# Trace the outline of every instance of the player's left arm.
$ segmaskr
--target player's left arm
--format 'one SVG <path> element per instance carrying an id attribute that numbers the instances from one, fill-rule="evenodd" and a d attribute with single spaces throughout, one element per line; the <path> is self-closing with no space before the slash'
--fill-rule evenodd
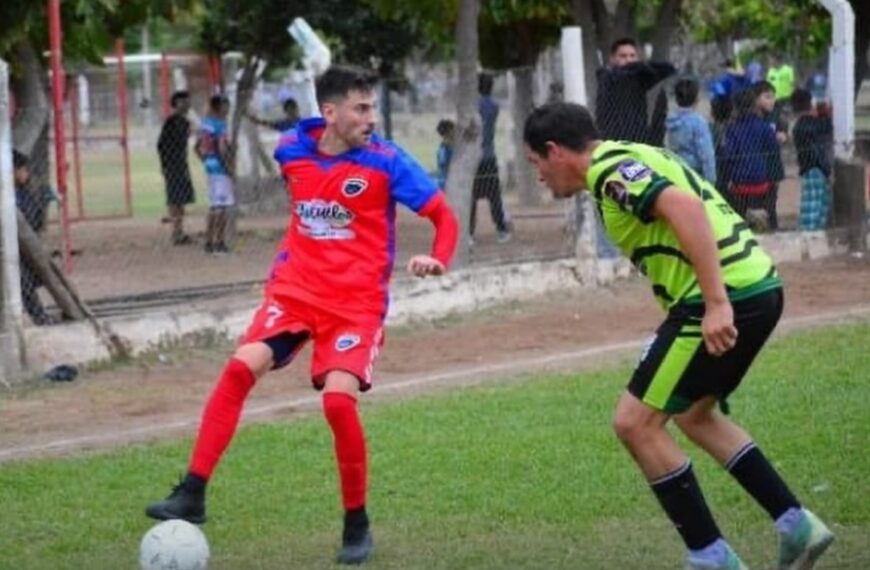
<path id="1" fill-rule="evenodd" d="M 459 229 L 458 221 L 443 192 L 439 190 L 420 211 L 420 215 L 429 219 L 435 230 L 431 252 L 429 255 L 418 255 L 411 258 L 408 265 L 409 272 L 419 277 L 424 277 L 428 275 L 440 275 L 444 273 L 449 265 L 454 255 L 458 241 Z"/>
<path id="2" fill-rule="evenodd" d="M 722 275 L 716 241 L 702 201 L 695 195 L 682 191 L 673 185 L 662 191 L 656 199 L 651 212 L 655 217 L 664 221 L 673 231 L 684 253 L 694 268 L 705 303 L 705 313 L 702 323 L 702 333 L 708 352 L 716 356 L 723 354 L 735 346 L 737 338 L 737 330 L 734 324 L 733 308 L 727 295 Z"/>
<path id="3" fill-rule="evenodd" d="M 393 199 L 406 206 L 421 216 L 430 220 L 436 230 L 430 254 L 413 256 L 408 264 L 408 271 L 419 277 L 444 274 L 455 252 L 459 233 L 457 218 L 448 204 L 443 191 L 439 190 L 434 181 L 416 161 L 399 148 L 395 147 L 396 155 L 391 164 L 390 177 L 390 192 Z"/>

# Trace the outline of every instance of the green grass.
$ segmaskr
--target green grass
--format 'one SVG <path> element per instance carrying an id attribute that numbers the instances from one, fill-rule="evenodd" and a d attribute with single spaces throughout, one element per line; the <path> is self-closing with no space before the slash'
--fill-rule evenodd
<path id="1" fill-rule="evenodd" d="M 364 412 L 372 457 L 370 506 L 378 546 L 372 569 L 523 569 L 654 570 L 680 567 L 681 545 L 637 471 L 609 431 L 612 408 L 630 370 L 622 367 L 581 376 L 550 376 L 365 407 Z M 870 324 L 799 333 L 778 341 L 763 356 L 743 387 L 731 400 L 735 415 L 749 429 L 807 504 L 831 523 L 839 539 L 818 570 L 870 568 L 870 494 L 868 490 L 870 423 L 867 412 Z M 134 569 L 138 540 L 151 523 L 141 514 L 145 503 L 162 496 L 185 461 L 190 441 L 96 455 L 0 465 L 0 569 Z M 330 437 L 320 418 L 243 428 L 212 483 L 209 522 L 205 527 L 213 550 L 212 570 L 331 568 L 340 517 Z M 753 568 L 771 568 L 776 540 L 769 521 L 720 468 L 693 452 L 699 477 L 723 530 Z"/>

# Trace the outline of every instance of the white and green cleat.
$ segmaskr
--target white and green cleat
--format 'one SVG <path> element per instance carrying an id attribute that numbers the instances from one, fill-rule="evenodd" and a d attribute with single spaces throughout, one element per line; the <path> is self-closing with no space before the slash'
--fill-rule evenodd
<path id="1" fill-rule="evenodd" d="M 748 570 L 748 568 L 741 560 L 735 552 L 728 545 L 725 557 L 721 560 L 717 561 L 699 560 L 695 560 L 690 555 L 686 565 L 685 570 Z"/>
<path id="2" fill-rule="evenodd" d="M 817 560 L 827 549 L 834 540 L 834 535 L 820 519 L 807 509 L 803 509 L 803 517 L 791 533 L 780 533 L 780 540 L 778 570 L 811 570 Z"/>

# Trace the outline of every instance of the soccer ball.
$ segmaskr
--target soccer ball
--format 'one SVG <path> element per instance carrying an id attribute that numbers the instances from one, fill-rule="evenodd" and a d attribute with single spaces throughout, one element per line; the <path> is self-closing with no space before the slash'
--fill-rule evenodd
<path id="1" fill-rule="evenodd" d="M 140 545 L 139 562 L 141 570 L 205 570 L 210 553 L 208 543 L 205 536 L 197 526 L 183 520 L 166 520 L 152 527 L 144 536 Z"/>

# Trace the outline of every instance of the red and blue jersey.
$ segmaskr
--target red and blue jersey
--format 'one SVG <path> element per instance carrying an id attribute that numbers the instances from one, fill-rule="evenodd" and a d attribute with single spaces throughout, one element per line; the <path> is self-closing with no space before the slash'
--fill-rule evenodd
<path id="1" fill-rule="evenodd" d="M 325 127 L 322 118 L 301 120 L 295 128 L 284 133 L 274 154 L 286 182 L 291 200 L 291 216 L 287 231 L 278 251 L 267 285 L 267 294 L 282 295 L 339 315 L 350 314 L 385 318 L 388 306 L 388 288 L 395 258 L 396 240 L 395 233 L 396 205 L 402 204 L 419 214 L 444 199 L 436 184 L 416 161 L 395 145 L 374 135 L 368 145 L 332 157 L 318 152 L 318 141 Z"/>

